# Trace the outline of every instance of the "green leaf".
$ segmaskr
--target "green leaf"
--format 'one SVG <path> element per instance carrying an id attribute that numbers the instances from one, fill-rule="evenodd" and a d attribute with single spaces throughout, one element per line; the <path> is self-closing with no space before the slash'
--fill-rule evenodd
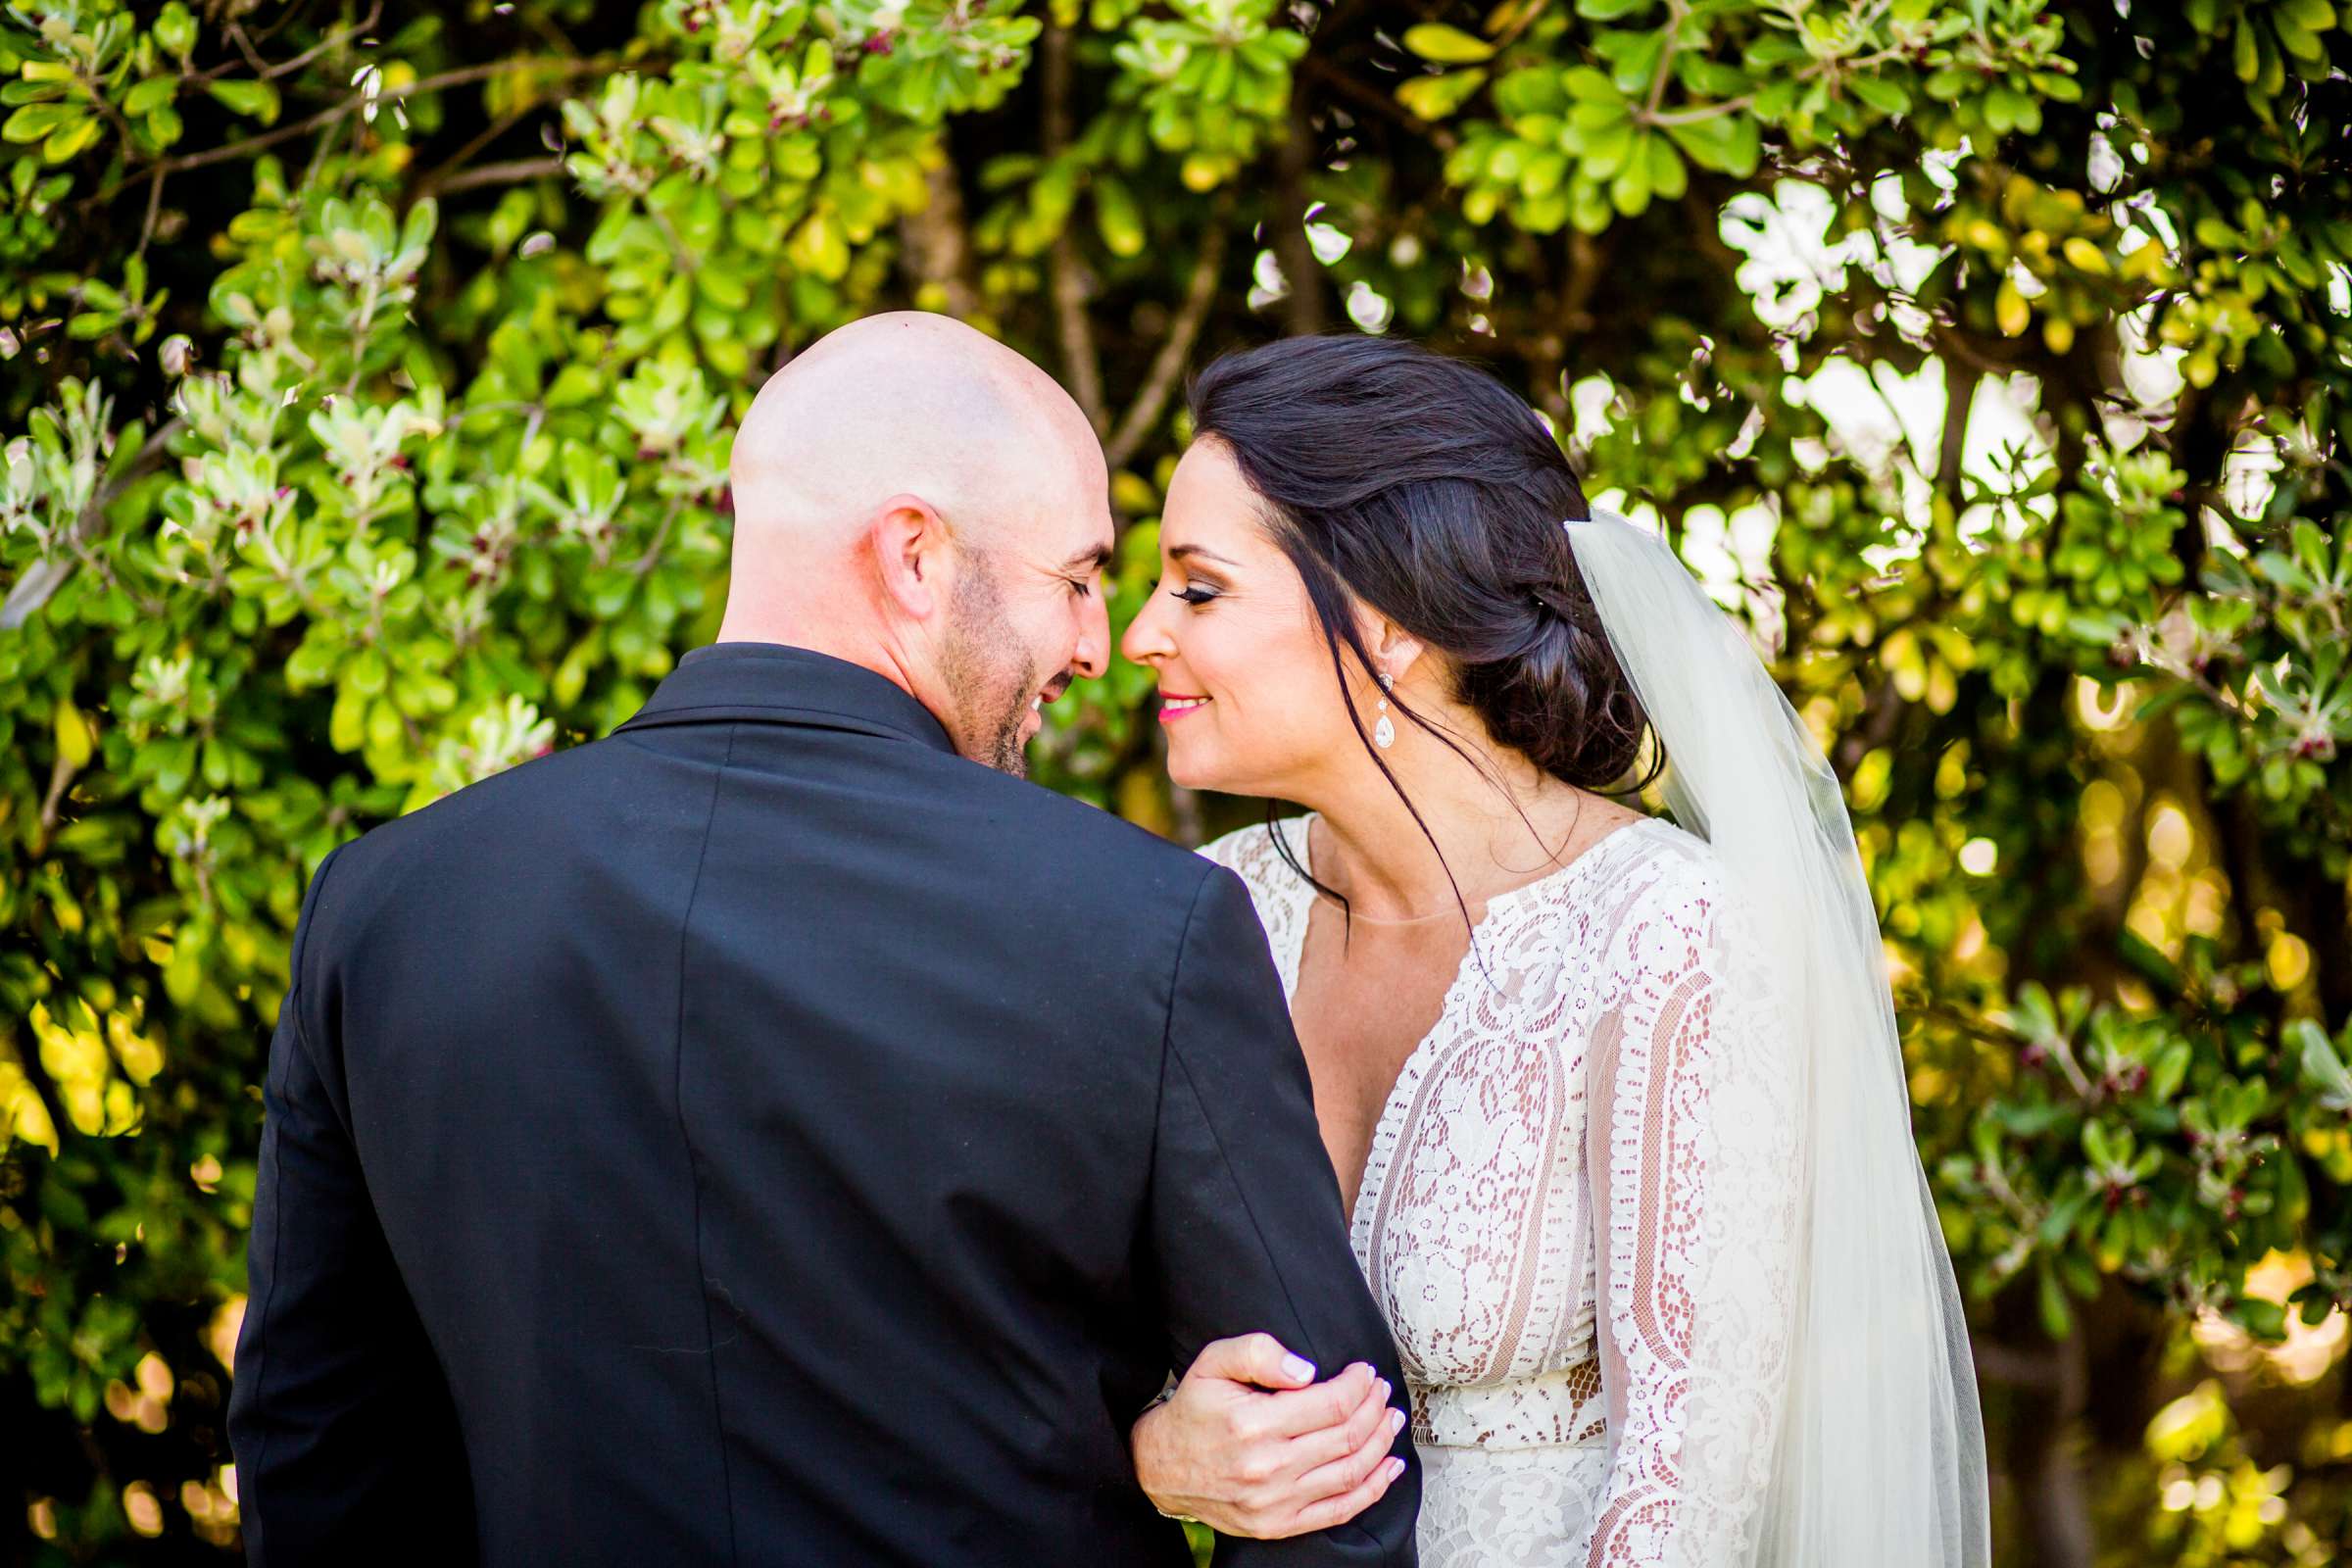
<path id="1" fill-rule="evenodd" d="M 2036 1294 L 2037 1304 L 2043 1330 L 2054 1340 L 2065 1340 L 2071 1334 L 2073 1326 L 2073 1310 L 2055 1270 L 2045 1265 L 2038 1270 Z"/>
<path id="2" fill-rule="evenodd" d="M 1908 94 L 1900 85 L 1883 77 L 1865 75 L 1852 77 L 1847 84 L 1855 98 L 1886 117 L 1901 117 L 1909 112 L 1912 103 Z"/>
<path id="3" fill-rule="evenodd" d="M 1651 198 L 1648 162 L 1644 147 L 1637 147 L 1635 154 L 1628 158 L 1611 182 L 1609 192 L 1611 203 L 1619 214 L 1626 217 L 1635 217 L 1646 210 Z M 1651 138 L 1645 135 L 1642 141 L 1646 144 Z"/>
<path id="4" fill-rule="evenodd" d="M 77 770 L 88 765 L 93 754 L 94 740 L 90 727 L 71 699 L 60 699 L 54 708 L 53 726 L 57 754 L 69 768 Z"/>
<path id="5" fill-rule="evenodd" d="M 48 102 L 25 105 L 16 110 L 0 127 L 0 138 L 16 143 L 33 143 L 45 140 L 61 127 L 76 123 L 85 118 L 84 108 L 80 103 Z"/>
<path id="6" fill-rule="evenodd" d="M 2163 951 L 2127 926 L 2117 937 L 2118 952 L 2125 961 L 2168 994 L 2178 995 L 2183 985 L 2179 967 Z"/>
<path id="7" fill-rule="evenodd" d="M 1984 101 L 1983 112 L 1986 124 L 1995 131 L 2005 133 L 2026 125 L 2033 113 L 2032 105 L 2022 94 L 2005 84 L 1993 86 Z"/>
<path id="8" fill-rule="evenodd" d="M 102 122 L 93 117 L 81 120 L 54 131 L 42 146 L 43 161 L 50 164 L 64 163 L 80 153 L 96 139 Z"/>
<path id="9" fill-rule="evenodd" d="M 194 17 L 180 0 L 171 0 L 158 15 L 152 29 L 156 41 L 171 54 L 184 61 L 192 50 L 197 36 L 197 24 Z"/>
<path id="10" fill-rule="evenodd" d="M 821 211 L 810 216 L 796 232 L 785 248 L 789 258 L 803 270 L 827 280 L 837 280 L 847 272 L 850 262 L 849 246 L 840 221 L 833 214 Z"/>
<path id="11" fill-rule="evenodd" d="M 2192 1049 L 2186 1041 L 2177 1040 L 2168 1044 L 2159 1054 L 2151 1075 L 2150 1094 L 2159 1103 L 2169 1102 L 2181 1087 L 2192 1060 Z"/>
<path id="12" fill-rule="evenodd" d="M 1605 74 L 1589 66 L 1579 66 L 1565 73 L 1560 79 L 1570 97 L 1582 102 L 1623 106 L 1624 96 Z"/>
<path id="13" fill-rule="evenodd" d="M 1488 78 L 1488 72 L 1481 67 L 1433 76 L 1414 77 L 1399 84 L 1396 90 L 1396 98 L 1423 121 L 1442 122 L 1455 113 L 1475 94 Z"/>
<path id="14" fill-rule="evenodd" d="M 2034 1231 L 2035 1238 L 2045 1249 L 2062 1246 L 2092 1201 L 2092 1194 L 2086 1189 L 2077 1188 L 2065 1198 L 2053 1204 Z"/>
<path id="15" fill-rule="evenodd" d="M 1640 94 L 1647 91 L 1663 57 L 1667 35 L 1663 29 L 1649 32 L 1608 35 L 1612 38 L 1628 40 L 1614 54 L 1615 69 L 1609 74 L 1615 85 L 1627 94 Z"/>
<path id="16" fill-rule="evenodd" d="M 164 976 L 165 990 L 176 1005 L 184 1007 L 194 1002 L 203 980 L 203 963 L 207 945 L 206 934 L 200 926 L 192 925 L 180 932 L 173 942 Z"/>
<path id="17" fill-rule="evenodd" d="M 1733 112 L 1693 121 L 1669 122 L 1664 129 L 1691 161 L 1713 171 L 1744 178 L 1754 173 L 1760 162 L 1761 146 L 1758 122 L 1747 114 Z"/>
<path id="18" fill-rule="evenodd" d="M 729 268 L 706 263 L 695 270 L 695 280 L 700 293 L 710 303 L 725 311 L 740 311 L 750 303 L 750 289 L 747 283 Z"/>
<path id="19" fill-rule="evenodd" d="M 1642 137 L 1646 150 L 1648 183 L 1652 192 L 1661 199 L 1678 200 L 1687 190 L 1687 169 L 1668 137 L 1652 134 Z"/>
<path id="20" fill-rule="evenodd" d="M 1594 133 L 1587 143 L 1583 171 L 1588 178 L 1604 181 L 1612 178 L 1624 169 L 1635 148 L 1636 143 L 1631 121 L 1620 119 Z"/>
<path id="21" fill-rule="evenodd" d="M 1656 0 L 1577 0 L 1576 10 L 1579 15 L 1589 20 L 1600 22 L 1613 21 L 1646 12 Z"/>
<path id="22" fill-rule="evenodd" d="M 1469 65 L 1491 60 L 1496 51 L 1493 44 L 1451 26 L 1436 24 L 1423 24 L 1406 29 L 1402 37 L 1405 48 L 1424 59 L 1444 65 Z"/>
<path id="23" fill-rule="evenodd" d="M 2282 1304 L 2259 1298 L 2246 1297 L 2235 1302 L 2230 1312 L 2253 1337 L 2266 1342 L 2276 1342 L 2283 1337 L 2285 1312 Z"/>
<path id="24" fill-rule="evenodd" d="M 349 684 L 341 686 L 330 712 L 329 741 L 336 751 L 348 754 L 358 751 L 365 742 L 368 699 Z"/>
<path id="25" fill-rule="evenodd" d="M 208 90 L 214 98 L 234 113 L 258 121 L 265 125 L 273 124 L 279 115 L 280 97 L 274 84 L 259 80 L 233 79 L 208 83 Z"/>
<path id="26" fill-rule="evenodd" d="M 2325 1031 L 2310 1019 L 2296 1019 L 2287 1026 L 2288 1043 L 2298 1049 L 2301 1074 L 2306 1082 L 2325 1095 L 2340 1098 L 2347 1107 L 2352 1107 L 2352 1074 L 2335 1053 Z"/>
<path id="27" fill-rule="evenodd" d="M 1091 183 L 1098 232 L 1104 245 L 1113 255 L 1126 259 L 1141 255 L 1146 246 L 1146 231 L 1140 208 L 1128 186 L 1113 174 L 1102 172 L 1095 175 Z"/>
<path id="28" fill-rule="evenodd" d="M 595 367 L 572 361 L 562 367 L 545 394 L 545 405 L 551 409 L 575 407 L 588 402 L 605 390 L 605 377 Z"/>
<path id="29" fill-rule="evenodd" d="M 172 76 L 159 76 L 146 79 L 133 86 L 122 101 L 122 109 L 126 117 L 134 119 L 142 118 L 161 106 L 171 103 L 176 94 L 178 78 Z"/>

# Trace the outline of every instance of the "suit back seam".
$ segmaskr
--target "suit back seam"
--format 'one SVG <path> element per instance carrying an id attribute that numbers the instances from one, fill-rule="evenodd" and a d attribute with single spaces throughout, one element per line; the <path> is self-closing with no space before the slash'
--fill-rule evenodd
<path id="1" fill-rule="evenodd" d="M 703 1161 L 688 1124 L 683 1094 L 686 993 L 686 961 L 692 919 L 714 822 L 716 807 L 739 726 L 730 724 L 726 752 L 713 773 L 704 831 L 693 879 L 681 918 L 677 969 L 677 1004 L 673 1032 L 673 1099 L 681 1140 L 686 1152 L 693 1196 L 693 1222 L 697 1288 L 702 1299 L 705 1333 L 705 1357 L 710 1369 L 710 1392 L 724 1505 L 728 1524 L 728 1562 L 739 1562 L 728 1447 L 717 1364 L 710 1283 L 704 1260 Z"/>

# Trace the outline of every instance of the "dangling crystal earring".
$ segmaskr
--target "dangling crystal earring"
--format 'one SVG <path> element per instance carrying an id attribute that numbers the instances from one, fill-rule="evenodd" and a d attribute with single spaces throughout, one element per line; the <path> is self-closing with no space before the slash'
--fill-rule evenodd
<path id="1" fill-rule="evenodd" d="M 1378 718 L 1373 737 L 1376 745 L 1383 750 L 1391 748 L 1396 738 L 1395 724 L 1388 713 L 1389 702 L 1386 694 L 1394 687 L 1394 677 L 1385 671 L 1378 674 L 1378 680 L 1384 694 L 1378 705 Z"/>

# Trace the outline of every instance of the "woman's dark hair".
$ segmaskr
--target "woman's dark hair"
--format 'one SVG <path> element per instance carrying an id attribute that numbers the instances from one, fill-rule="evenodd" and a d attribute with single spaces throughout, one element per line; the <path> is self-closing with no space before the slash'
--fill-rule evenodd
<path id="1" fill-rule="evenodd" d="M 1481 368 L 1392 338 L 1365 336 L 1297 337 L 1217 359 L 1187 389 L 1195 431 L 1226 447 L 1260 503 L 1271 535 L 1301 574 L 1346 694 L 1344 647 L 1369 670 L 1376 666 L 1356 628 L 1350 599 L 1360 601 L 1442 656 L 1452 672 L 1454 698 L 1479 715 L 1490 736 L 1569 784 L 1603 792 L 1624 781 L 1640 758 L 1646 717 L 1602 630 L 1563 524 L 1590 516 L 1583 491 L 1556 440 L 1528 405 Z M 1467 758 L 1470 753 L 1394 696 L 1392 708 Z M 1348 697 L 1349 711 L 1367 749 L 1403 797 Z"/>

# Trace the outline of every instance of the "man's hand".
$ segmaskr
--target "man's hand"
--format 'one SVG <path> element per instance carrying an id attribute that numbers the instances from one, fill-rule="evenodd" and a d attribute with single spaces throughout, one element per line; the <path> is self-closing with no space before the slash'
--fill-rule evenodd
<path id="1" fill-rule="evenodd" d="M 1351 1519 L 1382 1496 L 1405 1465 L 1388 1454 L 1406 1413 L 1390 1405 L 1393 1390 L 1362 1362 L 1318 1385 L 1314 1368 L 1265 1333 L 1210 1343 L 1198 1355 L 1171 1398 L 1148 1411 L 1131 1430 L 1131 1448 L 1140 1482 L 1162 1512 L 1198 1519 L 1227 1536 L 1272 1540 L 1327 1529 Z"/>

